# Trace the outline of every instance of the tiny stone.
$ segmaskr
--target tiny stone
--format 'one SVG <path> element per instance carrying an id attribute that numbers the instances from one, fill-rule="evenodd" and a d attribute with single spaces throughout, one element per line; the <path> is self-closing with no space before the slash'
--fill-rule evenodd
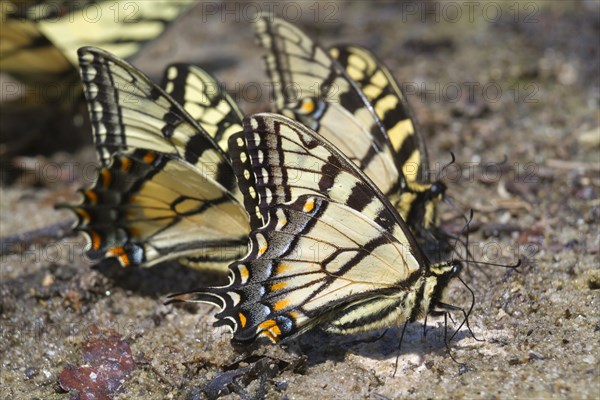
<path id="1" fill-rule="evenodd" d="M 516 356 L 512 356 L 508 361 L 508 364 L 511 365 L 517 365 L 521 363 L 520 359 Z"/>
<path id="2" fill-rule="evenodd" d="M 38 374 L 38 370 L 34 367 L 29 367 L 24 370 L 25 380 L 29 380 L 36 376 Z"/>
<path id="3" fill-rule="evenodd" d="M 528 354 L 529 358 L 529 360 L 540 360 L 544 359 L 544 356 L 540 353 L 536 351 L 530 350 Z"/>
<path id="4" fill-rule="evenodd" d="M 54 278 L 52 274 L 46 274 L 43 279 L 42 282 L 42 287 L 48 287 L 54 284 Z"/>
<path id="5" fill-rule="evenodd" d="M 582 357 L 582 361 L 586 363 L 591 365 L 595 364 L 595 359 L 593 355 L 589 355 Z"/>

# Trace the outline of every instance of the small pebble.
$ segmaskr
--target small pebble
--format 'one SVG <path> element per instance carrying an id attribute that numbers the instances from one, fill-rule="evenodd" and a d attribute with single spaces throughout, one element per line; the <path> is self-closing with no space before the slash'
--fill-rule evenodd
<path id="1" fill-rule="evenodd" d="M 24 372 L 25 380 L 29 380 L 36 376 L 37 375 L 39 371 L 34 367 L 27 367 Z"/>

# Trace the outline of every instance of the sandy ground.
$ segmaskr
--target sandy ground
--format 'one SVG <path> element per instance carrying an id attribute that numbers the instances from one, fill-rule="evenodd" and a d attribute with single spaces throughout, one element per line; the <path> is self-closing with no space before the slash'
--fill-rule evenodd
<path id="1" fill-rule="evenodd" d="M 469 266 L 463 276 L 477 298 L 469 320 L 478 342 L 463 328 L 450 343 L 451 359 L 444 344 L 444 321 L 431 319 L 425 339 L 421 324 L 410 325 L 404 338 L 397 374 L 393 376 L 400 330 L 392 327 L 382 338 L 329 337 L 317 330 L 285 346 L 259 345 L 244 349 L 231 347 L 227 334 L 212 328 L 211 306 L 162 306 L 165 294 L 223 280 L 222 276 L 192 271 L 176 265 L 163 265 L 150 269 L 123 270 L 111 263 L 93 267 L 81 256 L 82 238 L 3 242 L 0 293 L 0 399 L 64 399 L 77 397 L 60 389 L 57 378 L 66 367 L 83 364 L 82 353 L 92 326 L 112 328 L 129 346 L 136 365 L 115 398 L 130 399 L 198 399 L 223 395 L 227 398 L 335 399 L 450 398 L 598 398 L 600 394 L 600 266 L 600 134 L 599 129 L 600 3 L 593 1 L 493 2 L 494 6 L 469 6 L 460 2 L 373 5 L 369 2 L 301 4 L 302 18 L 296 18 L 292 7 L 279 9 L 326 45 L 343 42 L 359 43 L 374 49 L 411 93 L 410 99 L 428 141 L 431 159 L 442 165 L 454 151 L 461 173 L 446 177 L 448 193 L 460 211 L 476 210 L 469 244 L 475 258 L 510 263 L 520 257 L 525 261 L 519 273 L 501 268 Z M 240 101 L 246 113 L 267 109 L 266 89 L 257 98 L 246 83 L 266 81 L 249 20 L 252 8 L 228 3 L 229 10 L 199 6 L 134 60 L 137 66 L 157 78 L 168 61 L 193 61 L 211 68 Z M 95 157 L 90 149 L 17 159 L 33 163 L 25 174 L 1 187 L 0 224 L 3 237 L 69 220 L 70 214 L 52 210 L 55 202 L 75 199 L 74 190 L 87 180 L 85 171 Z M 455 284 L 448 293 L 448 301 L 468 308 L 471 298 L 463 285 Z M 456 209 L 445 206 L 443 215 L 447 229 L 461 229 Z M 504 160 L 505 164 L 484 170 L 475 164 Z"/>

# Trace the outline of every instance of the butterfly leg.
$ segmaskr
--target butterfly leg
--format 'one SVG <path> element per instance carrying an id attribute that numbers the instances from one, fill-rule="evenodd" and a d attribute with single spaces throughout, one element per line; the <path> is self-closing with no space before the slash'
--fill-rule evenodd
<path id="1" fill-rule="evenodd" d="M 468 319 L 469 313 L 466 312 L 464 308 L 444 303 L 441 302 L 436 305 L 446 311 L 432 311 L 431 314 L 434 315 L 437 313 L 442 313 L 445 315 L 449 315 L 449 311 L 459 311 L 463 314 L 464 318 L 459 326 L 452 335 L 449 340 L 451 341 L 461 329 L 463 325 L 466 325 L 469 332 L 473 338 L 477 341 L 483 341 L 483 339 L 478 339 L 474 334 L 470 326 Z M 453 324 L 455 323 L 450 314 L 450 318 Z"/>
<path id="2" fill-rule="evenodd" d="M 394 371 L 392 376 L 395 377 L 397 371 L 399 360 L 401 350 L 401 346 L 405 332 L 406 328 L 408 324 L 409 320 L 407 320 L 403 326 L 403 327 L 400 338 L 398 348 L 397 355 L 395 363 Z"/>

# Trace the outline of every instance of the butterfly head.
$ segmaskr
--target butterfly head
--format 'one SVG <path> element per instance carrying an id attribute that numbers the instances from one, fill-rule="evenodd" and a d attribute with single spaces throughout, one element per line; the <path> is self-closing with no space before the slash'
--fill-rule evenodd
<path id="1" fill-rule="evenodd" d="M 458 276 L 462 268 L 462 263 L 457 260 L 450 261 L 430 266 L 429 273 L 431 278 L 433 276 L 436 282 L 431 294 L 431 301 L 433 305 L 441 301 L 443 294 L 449 283 L 454 277 Z"/>
<path id="2" fill-rule="evenodd" d="M 428 200 L 440 200 L 444 195 L 447 187 L 444 183 L 440 181 L 435 181 L 437 182 L 432 183 L 428 192 Z"/>

